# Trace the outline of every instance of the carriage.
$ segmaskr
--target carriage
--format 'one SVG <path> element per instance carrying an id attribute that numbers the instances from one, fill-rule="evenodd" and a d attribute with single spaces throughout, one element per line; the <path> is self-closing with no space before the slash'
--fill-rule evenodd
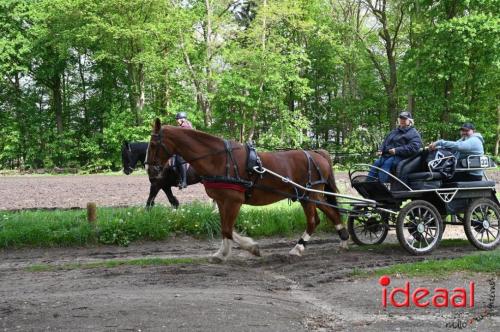
<path id="1" fill-rule="evenodd" d="M 495 183 L 489 180 L 458 182 L 449 181 L 456 172 L 482 171 L 497 167 L 492 159 L 485 156 L 470 156 L 466 159 L 457 161 L 453 155 L 439 151 L 429 160 L 429 151 L 423 150 L 416 155 L 399 162 L 394 174 L 386 172 L 391 180 L 388 184 L 380 182 L 366 173 L 374 165 L 358 164 L 348 172 L 351 184 L 362 197 L 339 194 L 335 183 L 330 155 L 326 150 L 297 150 L 257 153 L 251 145 L 244 145 L 219 138 L 199 131 L 161 125 L 161 120 L 157 118 L 154 123 L 145 163 L 149 165 L 148 174 L 154 177 L 162 173 L 170 158 L 175 153 L 183 157 L 199 174 L 208 195 L 217 202 L 221 219 L 222 244 L 213 257 L 221 262 L 230 257 L 232 240 L 254 255 L 260 255 L 258 244 L 249 237 L 239 235 L 233 228 L 242 204 L 259 206 L 271 204 L 285 198 L 301 202 L 306 218 L 306 230 L 289 254 L 301 256 L 307 243 L 320 221 L 317 210 L 321 210 L 334 225 L 339 235 L 341 247 L 346 247 L 349 233 L 354 242 L 361 245 L 383 243 L 390 228 L 396 228 L 397 237 L 402 246 L 412 254 L 426 254 L 438 247 L 446 224 L 462 224 L 470 242 L 479 249 L 492 250 L 500 244 L 500 205 L 496 196 Z M 348 230 L 345 229 L 340 217 L 340 213 L 348 214 Z"/>
<path id="2" fill-rule="evenodd" d="M 488 179 L 485 174 L 482 181 L 451 182 L 449 179 L 453 173 L 492 169 L 496 167 L 493 160 L 486 156 L 470 156 L 466 159 L 457 161 L 454 156 L 439 156 L 429 161 L 428 151 L 422 151 L 417 155 L 401 161 L 392 173 L 379 169 L 390 177 L 390 183 L 382 183 L 366 173 L 373 166 L 366 164 L 355 164 L 349 171 L 349 177 L 352 187 L 362 196 L 363 200 L 350 203 L 352 207 L 348 219 L 348 230 L 353 241 L 359 245 L 371 245 L 383 243 L 390 229 L 396 229 L 397 241 L 411 254 L 419 255 L 429 253 L 438 246 L 446 225 L 462 225 L 469 242 L 480 250 L 492 250 L 500 244 L 500 204 L 496 195 L 495 182 Z"/>

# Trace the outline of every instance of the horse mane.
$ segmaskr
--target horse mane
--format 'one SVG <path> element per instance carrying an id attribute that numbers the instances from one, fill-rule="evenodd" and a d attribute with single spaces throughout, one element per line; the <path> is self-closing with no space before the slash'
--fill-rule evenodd
<path id="1" fill-rule="evenodd" d="M 185 136 L 200 142 L 206 145 L 210 143 L 218 143 L 223 144 L 223 139 L 205 132 L 194 129 L 190 129 L 174 126 L 167 125 L 163 125 L 162 128 L 167 132 L 173 132 L 173 134 L 177 139 L 182 141 L 183 137 L 185 134 Z M 177 131 L 182 131 L 183 135 L 176 135 Z M 241 145 L 242 144 L 231 139 L 231 142 L 235 142 L 236 144 Z"/>

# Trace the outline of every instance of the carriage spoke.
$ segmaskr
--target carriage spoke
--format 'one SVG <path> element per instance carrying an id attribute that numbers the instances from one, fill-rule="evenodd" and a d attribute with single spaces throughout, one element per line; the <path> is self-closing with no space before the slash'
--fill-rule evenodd
<path id="1" fill-rule="evenodd" d="M 426 237 L 424 236 L 423 238 L 427 244 L 427 246 L 430 246 L 430 243 L 428 242 Z"/>
<path id="2" fill-rule="evenodd" d="M 489 234 L 491 234 L 493 238 L 493 241 L 498 237 L 496 236 L 488 229 L 486 230 L 488 235 L 488 241 L 489 239 Z"/>
<path id="3" fill-rule="evenodd" d="M 432 218 L 428 220 L 428 221 L 423 224 L 426 225 L 427 225 L 432 221 L 436 219 L 433 217 Z"/>
<path id="4" fill-rule="evenodd" d="M 417 224 L 416 220 L 413 220 L 409 218 L 409 216 L 406 218 L 404 219 L 407 220 L 415 226 L 418 226 L 418 222 Z"/>

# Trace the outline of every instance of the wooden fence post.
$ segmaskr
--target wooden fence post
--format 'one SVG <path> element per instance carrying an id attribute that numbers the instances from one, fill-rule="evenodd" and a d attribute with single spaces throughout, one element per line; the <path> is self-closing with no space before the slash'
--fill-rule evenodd
<path id="1" fill-rule="evenodd" d="M 89 223 L 93 223 L 96 221 L 97 217 L 97 212 L 96 203 L 94 202 L 91 202 L 87 203 L 87 220 Z"/>

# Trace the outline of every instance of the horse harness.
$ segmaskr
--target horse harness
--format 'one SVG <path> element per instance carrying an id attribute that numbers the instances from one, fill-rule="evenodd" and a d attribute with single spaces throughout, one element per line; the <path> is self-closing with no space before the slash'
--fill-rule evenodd
<path id="1" fill-rule="evenodd" d="M 234 149 L 229 141 L 224 140 L 224 150 L 226 154 L 225 176 L 206 176 L 202 177 L 202 182 L 206 188 L 219 189 L 232 189 L 245 193 L 245 200 L 247 201 L 251 198 L 254 188 L 260 189 L 273 192 L 277 194 L 282 195 L 294 201 L 312 201 L 309 197 L 307 191 L 302 191 L 294 186 L 295 194 L 291 194 L 277 190 L 269 186 L 257 183 L 262 178 L 264 174 L 259 172 L 262 168 L 262 163 L 254 147 L 251 143 L 246 143 L 245 147 L 247 154 L 245 169 L 250 176 L 250 180 L 244 179 L 240 176 L 238 164 L 236 162 L 233 153 Z M 319 167 L 308 151 L 303 150 L 308 163 L 307 172 L 308 176 L 308 180 L 306 184 L 306 188 L 311 188 L 319 184 L 328 184 L 321 172 Z M 312 180 L 313 166 L 320 178 L 315 181 Z M 234 176 L 231 176 L 231 164 L 234 171 Z"/>
<path id="2" fill-rule="evenodd" d="M 249 180 L 241 178 L 238 165 L 234 158 L 233 151 L 234 149 L 230 141 L 224 139 L 224 151 L 226 155 L 225 175 L 205 176 L 201 177 L 203 183 L 206 188 L 219 189 L 230 189 L 244 192 L 247 200 L 250 196 L 251 190 L 254 186 L 257 179 Z M 254 147 L 248 142 L 246 145 L 247 154 L 246 171 L 252 176 L 254 172 L 252 167 L 256 166 L 262 167 L 261 161 L 256 152 Z M 234 171 L 234 176 L 231 176 L 231 164 Z"/>
<path id="3" fill-rule="evenodd" d="M 246 165 L 245 170 L 250 176 L 250 180 L 244 179 L 240 176 L 238 164 L 236 162 L 233 153 L 234 150 L 242 148 L 240 147 L 233 147 L 230 141 L 224 139 L 224 149 L 192 159 L 182 163 L 188 163 L 214 155 L 225 152 L 226 156 L 225 175 L 206 176 L 202 176 L 201 181 L 206 188 L 221 189 L 230 189 L 244 192 L 246 201 L 250 199 L 254 188 L 270 191 L 288 198 L 293 201 L 313 201 L 309 197 L 307 192 L 294 187 L 295 194 L 290 194 L 259 183 L 257 182 L 265 175 L 257 171 L 262 168 L 262 163 L 254 146 L 250 143 L 246 143 L 245 147 L 247 152 Z M 306 188 L 311 188 L 316 185 L 321 184 L 328 184 L 321 172 L 319 167 L 308 151 L 302 150 L 306 157 L 308 164 L 307 170 L 308 180 L 306 184 Z M 164 151 L 168 155 L 173 155 L 162 141 L 162 136 L 161 131 L 157 134 L 151 135 Z M 320 178 L 316 181 L 312 181 L 312 169 L 313 165 Z M 231 164 L 234 171 L 234 176 L 231 176 Z M 155 165 L 162 170 L 163 166 Z M 144 163 L 149 164 L 148 159 Z"/>

